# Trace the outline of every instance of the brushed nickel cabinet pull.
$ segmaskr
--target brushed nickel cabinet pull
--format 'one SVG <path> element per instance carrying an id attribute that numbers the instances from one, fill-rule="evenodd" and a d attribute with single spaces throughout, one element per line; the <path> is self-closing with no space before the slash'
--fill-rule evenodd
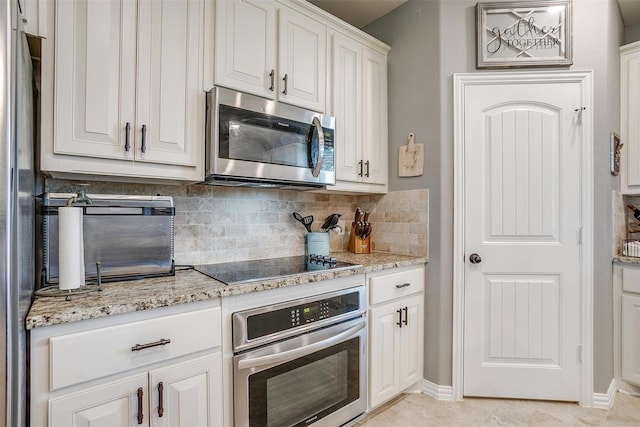
<path id="1" fill-rule="evenodd" d="M 274 85 L 274 79 L 275 73 L 273 69 L 272 69 L 269 75 L 270 79 L 270 85 L 269 90 L 273 92 L 275 88 Z"/>
<path id="2" fill-rule="evenodd" d="M 137 420 L 138 424 L 142 424 L 144 416 L 143 415 L 143 389 L 141 386 L 137 391 L 137 403 L 138 407 Z"/>
<path id="3" fill-rule="evenodd" d="M 401 284 L 396 284 L 395 287 L 399 289 L 411 286 L 411 283 L 405 283 Z"/>
<path id="4" fill-rule="evenodd" d="M 285 74 L 283 79 L 284 83 L 284 89 L 282 93 L 285 95 L 287 95 L 288 89 L 288 74 Z"/>
<path id="5" fill-rule="evenodd" d="M 395 311 L 399 314 L 399 321 L 396 323 L 401 329 L 402 325 L 402 309 L 399 309 Z"/>
<path id="6" fill-rule="evenodd" d="M 164 410 L 163 407 L 163 391 L 164 387 L 163 386 L 163 382 L 159 382 L 158 387 L 159 402 L 158 411 L 158 417 L 163 417 Z"/>
<path id="7" fill-rule="evenodd" d="M 362 177 L 363 175 L 363 160 L 360 160 L 358 163 L 359 167 L 359 171 L 358 176 Z"/>
<path id="8" fill-rule="evenodd" d="M 168 344 L 172 342 L 170 341 L 172 340 L 163 338 L 158 341 L 150 343 L 139 345 L 141 344 L 137 344 L 131 348 L 131 351 L 138 351 L 149 348 L 159 346 L 163 346 Z"/>
<path id="9" fill-rule="evenodd" d="M 146 125 L 142 125 L 141 133 L 142 137 L 141 135 L 142 142 L 141 140 L 141 152 L 144 153 L 146 152 L 146 133 L 147 129 Z"/>
<path id="10" fill-rule="evenodd" d="M 365 163 L 366 169 L 365 177 L 369 177 L 370 175 L 370 162 L 368 159 Z"/>
<path id="11" fill-rule="evenodd" d="M 408 307 L 404 307 L 403 309 L 404 313 L 404 319 L 403 321 L 404 325 L 408 325 Z"/>
<path id="12" fill-rule="evenodd" d="M 126 152 L 128 152 L 130 148 L 130 128 L 131 126 L 129 122 L 127 122 L 125 126 L 125 144 L 124 148 Z"/>

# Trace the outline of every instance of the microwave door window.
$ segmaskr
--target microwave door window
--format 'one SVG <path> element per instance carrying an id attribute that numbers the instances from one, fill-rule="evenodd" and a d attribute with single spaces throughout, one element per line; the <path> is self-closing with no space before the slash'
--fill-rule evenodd
<path id="1" fill-rule="evenodd" d="M 308 168 L 309 162 L 308 136 L 310 131 L 310 125 L 293 121 L 278 119 L 272 116 L 252 114 L 249 118 L 246 111 L 240 110 L 226 116 L 221 127 L 219 153 L 221 157 L 230 159 Z"/>

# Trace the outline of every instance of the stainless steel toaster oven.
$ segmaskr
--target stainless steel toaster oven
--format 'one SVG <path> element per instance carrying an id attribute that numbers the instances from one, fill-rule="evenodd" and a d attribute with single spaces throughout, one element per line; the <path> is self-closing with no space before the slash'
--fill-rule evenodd
<path id="1" fill-rule="evenodd" d="M 73 205 L 83 207 L 83 233 L 85 269 L 86 279 L 96 278 L 96 262 L 100 262 L 101 277 L 105 281 L 112 281 L 174 274 L 174 222 L 175 210 L 172 198 L 167 196 L 141 196 L 88 194 L 93 203 L 77 203 Z M 59 243 L 58 224 L 58 208 L 65 205 L 68 199 L 75 195 L 70 193 L 45 193 L 36 198 L 36 224 L 40 232 L 37 236 L 37 273 L 42 287 L 58 283 L 59 269 L 58 247 Z"/>

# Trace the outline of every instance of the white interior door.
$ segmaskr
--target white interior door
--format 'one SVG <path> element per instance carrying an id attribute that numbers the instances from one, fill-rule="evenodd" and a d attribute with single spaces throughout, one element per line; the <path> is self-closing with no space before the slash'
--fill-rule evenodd
<path id="1" fill-rule="evenodd" d="M 581 388 L 580 339 L 581 163 L 581 146 L 583 91 L 580 81 L 510 82 L 505 81 L 465 87 L 464 96 L 464 244 L 465 248 L 464 293 L 463 395 L 579 401 Z"/>

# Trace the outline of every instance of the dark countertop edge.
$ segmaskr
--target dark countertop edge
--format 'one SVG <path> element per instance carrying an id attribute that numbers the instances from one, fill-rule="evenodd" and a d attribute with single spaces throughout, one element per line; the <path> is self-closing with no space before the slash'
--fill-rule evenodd
<path id="1" fill-rule="evenodd" d="M 125 303 L 95 303 L 85 308 L 62 310 L 57 307 L 44 313 L 33 312 L 39 301 L 56 304 L 51 298 L 43 297 L 34 300 L 25 320 L 25 329 L 29 330 L 44 327 L 152 309 L 210 300 L 222 297 L 240 295 L 280 288 L 283 288 L 331 279 L 428 263 L 428 258 L 379 252 L 368 254 L 353 254 L 349 252 L 339 252 L 335 254 L 339 259 L 362 265 L 336 272 L 326 271 L 302 274 L 279 279 L 274 279 L 234 285 L 227 285 L 193 270 L 186 270 L 207 282 L 207 289 L 193 292 L 184 292 L 163 296 L 154 295 L 149 298 L 141 298 Z M 141 292 L 150 292 L 153 286 L 171 286 L 170 281 L 175 281 L 178 276 L 185 275 L 185 271 L 176 271 L 176 275 L 170 278 L 150 279 L 144 279 L 137 281 L 109 283 L 104 286 L 115 284 L 140 288 Z M 374 261 L 377 257 L 395 259 L 392 261 L 386 260 Z M 186 277 L 178 280 L 190 280 Z M 114 295 L 105 298 L 116 298 Z M 88 294 L 95 297 L 100 295 Z"/>

